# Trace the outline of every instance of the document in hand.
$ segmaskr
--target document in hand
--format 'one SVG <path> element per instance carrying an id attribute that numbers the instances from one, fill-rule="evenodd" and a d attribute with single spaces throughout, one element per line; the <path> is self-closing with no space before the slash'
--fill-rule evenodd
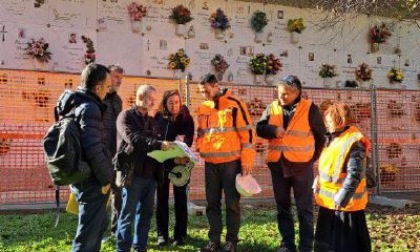
<path id="1" fill-rule="evenodd" d="M 147 155 L 153 158 L 159 162 L 162 163 L 168 159 L 172 159 L 178 157 L 187 157 L 191 160 L 189 161 L 195 163 L 199 162 L 198 158 L 195 154 L 185 143 L 178 141 L 174 141 L 175 144 L 174 147 L 164 151 L 162 150 L 156 150 L 148 153 Z"/>

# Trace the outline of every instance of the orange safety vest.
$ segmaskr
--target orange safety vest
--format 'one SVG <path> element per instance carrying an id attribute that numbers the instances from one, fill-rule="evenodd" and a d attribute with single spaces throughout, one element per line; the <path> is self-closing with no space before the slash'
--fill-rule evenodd
<path id="1" fill-rule="evenodd" d="M 297 106 L 293 116 L 282 138 L 274 138 L 269 141 L 267 158 L 266 159 L 267 162 L 278 162 L 282 153 L 286 159 L 292 162 L 309 162 L 313 157 L 315 149 L 315 140 L 309 124 L 309 112 L 312 102 L 302 98 Z M 268 125 L 275 125 L 279 127 L 283 127 L 283 112 L 282 107 L 278 104 L 278 100 L 271 103 L 271 108 L 269 114 L 269 118 Z"/>
<path id="2" fill-rule="evenodd" d="M 199 107 L 197 112 L 198 116 L 198 125 L 196 145 L 201 157 L 207 162 L 212 163 L 223 163 L 238 160 L 240 159 L 243 166 L 251 167 L 255 157 L 255 146 L 256 136 L 254 127 L 252 125 L 252 121 L 245 104 L 234 97 L 228 91 L 218 99 L 218 108 L 215 108 L 215 101 L 206 101 Z"/>
<path id="3" fill-rule="evenodd" d="M 315 200 L 318 205 L 330 209 L 335 209 L 334 197 L 343 186 L 343 183 L 348 173 L 342 171 L 347 157 L 353 144 L 358 141 L 365 141 L 365 137 L 356 127 L 352 126 L 351 127 L 333 140 L 328 147 L 324 148 L 319 159 L 318 168 L 319 172 L 318 177 L 318 184 L 315 190 Z M 368 201 L 368 195 L 366 183 L 366 179 L 364 175 L 356 190 L 354 195 L 345 208 L 340 208 L 339 210 L 351 212 L 350 211 L 364 210 Z"/>

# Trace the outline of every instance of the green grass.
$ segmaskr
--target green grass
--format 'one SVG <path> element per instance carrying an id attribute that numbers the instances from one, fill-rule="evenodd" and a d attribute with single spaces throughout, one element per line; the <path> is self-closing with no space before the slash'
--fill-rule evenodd
<path id="1" fill-rule="evenodd" d="M 54 228 L 55 214 L 51 212 L 41 214 L 21 215 L 0 215 L 0 252 L 44 252 L 69 251 L 76 228 L 77 222 L 77 216 L 62 212 L 58 228 Z M 417 240 L 420 235 L 420 227 L 419 204 L 410 208 L 402 210 L 369 206 L 367 218 L 371 235 L 373 251 L 420 251 L 420 246 Z M 242 221 L 240 235 L 239 251 L 246 252 L 268 252 L 275 251 L 280 241 L 276 221 L 276 215 L 274 207 L 243 207 Z M 187 245 L 179 247 L 166 246 L 162 248 L 155 246 L 156 240 L 156 231 L 154 218 L 149 238 L 149 251 L 175 251 L 184 252 L 198 251 L 207 241 L 208 224 L 205 216 L 190 216 Z M 102 251 L 115 251 L 115 239 L 112 238 L 102 245 Z"/>

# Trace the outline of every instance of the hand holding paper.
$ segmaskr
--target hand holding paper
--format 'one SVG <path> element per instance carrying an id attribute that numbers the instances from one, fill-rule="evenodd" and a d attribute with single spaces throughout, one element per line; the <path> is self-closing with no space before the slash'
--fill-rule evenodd
<path id="1" fill-rule="evenodd" d="M 162 144 L 162 146 L 165 141 L 168 146 L 166 146 L 165 150 L 156 150 L 148 153 L 147 155 L 153 158 L 159 162 L 162 163 L 167 160 L 179 157 L 185 157 L 189 158 L 191 162 L 196 163 L 199 161 L 197 157 L 193 152 L 185 143 L 177 141 L 171 142 L 166 142 L 165 140 Z"/>

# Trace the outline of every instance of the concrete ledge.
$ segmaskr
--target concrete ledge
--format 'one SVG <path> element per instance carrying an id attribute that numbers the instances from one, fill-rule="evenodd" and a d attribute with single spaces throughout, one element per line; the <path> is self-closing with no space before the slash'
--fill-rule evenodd
<path id="1" fill-rule="evenodd" d="M 384 206 L 390 206 L 395 208 L 399 208 L 399 209 L 407 207 L 412 205 L 416 202 L 411 200 L 405 199 L 399 199 L 389 198 L 384 196 L 370 195 L 369 198 L 369 203 Z"/>

